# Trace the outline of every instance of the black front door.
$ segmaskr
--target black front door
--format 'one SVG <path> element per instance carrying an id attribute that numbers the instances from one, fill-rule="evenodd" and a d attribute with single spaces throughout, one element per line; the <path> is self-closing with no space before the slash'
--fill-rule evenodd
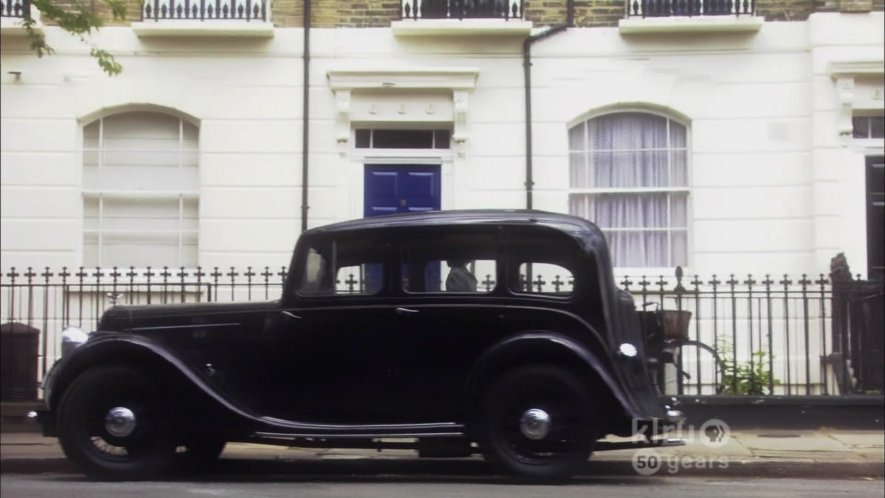
<path id="1" fill-rule="evenodd" d="M 366 165 L 364 184 L 364 217 L 388 214 L 436 210 L 440 210 L 440 165 Z"/>

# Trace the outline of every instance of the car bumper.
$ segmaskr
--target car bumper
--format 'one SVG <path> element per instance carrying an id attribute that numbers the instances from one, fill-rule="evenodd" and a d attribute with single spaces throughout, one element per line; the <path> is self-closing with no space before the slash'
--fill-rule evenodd
<path id="1" fill-rule="evenodd" d="M 48 437 L 56 437 L 57 435 L 55 424 L 55 418 L 51 412 L 44 410 L 30 411 L 27 415 L 28 420 L 41 426 L 43 436 Z"/>

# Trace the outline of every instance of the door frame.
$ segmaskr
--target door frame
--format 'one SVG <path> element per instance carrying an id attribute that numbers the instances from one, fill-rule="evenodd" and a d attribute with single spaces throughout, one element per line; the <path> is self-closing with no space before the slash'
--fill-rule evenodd
<path id="1" fill-rule="evenodd" d="M 364 218 L 365 182 L 366 165 L 390 165 L 407 167 L 413 165 L 440 165 L 440 208 L 444 210 L 453 208 L 455 192 L 454 171 L 454 158 L 450 151 L 437 149 L 423 150 L 409 149 L 392 151 L 390 150 L 377 149 L 351 154 L 350 160 L 348 188 L 349 199 L 348 214 L 349 219 Z"/>

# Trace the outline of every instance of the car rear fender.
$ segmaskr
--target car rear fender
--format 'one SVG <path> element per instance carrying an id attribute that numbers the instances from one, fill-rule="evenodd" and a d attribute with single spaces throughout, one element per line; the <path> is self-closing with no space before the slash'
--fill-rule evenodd
<path id="1" fill-rule="evenodd" d="M 622 387 L 610 371 L 611 366 L 601 359 L 601 355 L 590 348 L 563 334 L 549 331 L 529 331 L 506 339 L 494 345 L 481 355 L 472 369 L 467 382 L 467 391 L 475 396 L 481 395 L 483 387 L 498 374 L 509 369 L 528 364 L 546 363 L 577 368 L 579 373 L 590 388 L 596 389 L 598 394 L 608 397 L 621 408 L 627 417 L 639 417 L 640 415 L 633 405 Z"/>

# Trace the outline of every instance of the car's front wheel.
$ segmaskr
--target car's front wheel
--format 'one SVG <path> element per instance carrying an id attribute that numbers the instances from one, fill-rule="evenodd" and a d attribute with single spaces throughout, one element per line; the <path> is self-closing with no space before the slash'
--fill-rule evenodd
<path id="1" fill-rule="evenodd" d="M 554 366 L 539 365 L 519 368 L 505 373 L 490 384 L 482 404 L 482 448 L 487 459 L 505 471 L 536 480 L 556 480 L 568 478 L 578 471 L 590 456 L 597 434 L 596 419 L 590 394 L 586 388 L 571 372 Z"/>
<path id="2" fill-rule="evenodd" d="M 175 449 L 168 409 L 157 386 L 144 372 L 123 366 L 106 366 L 88 370 L 75 379 L 62 396 L 58 411 L 58 426 L 59 440 L 66 455 L 89 475 L 112 479 L 142 479 L 168 471 L 173 461 Z"/>

